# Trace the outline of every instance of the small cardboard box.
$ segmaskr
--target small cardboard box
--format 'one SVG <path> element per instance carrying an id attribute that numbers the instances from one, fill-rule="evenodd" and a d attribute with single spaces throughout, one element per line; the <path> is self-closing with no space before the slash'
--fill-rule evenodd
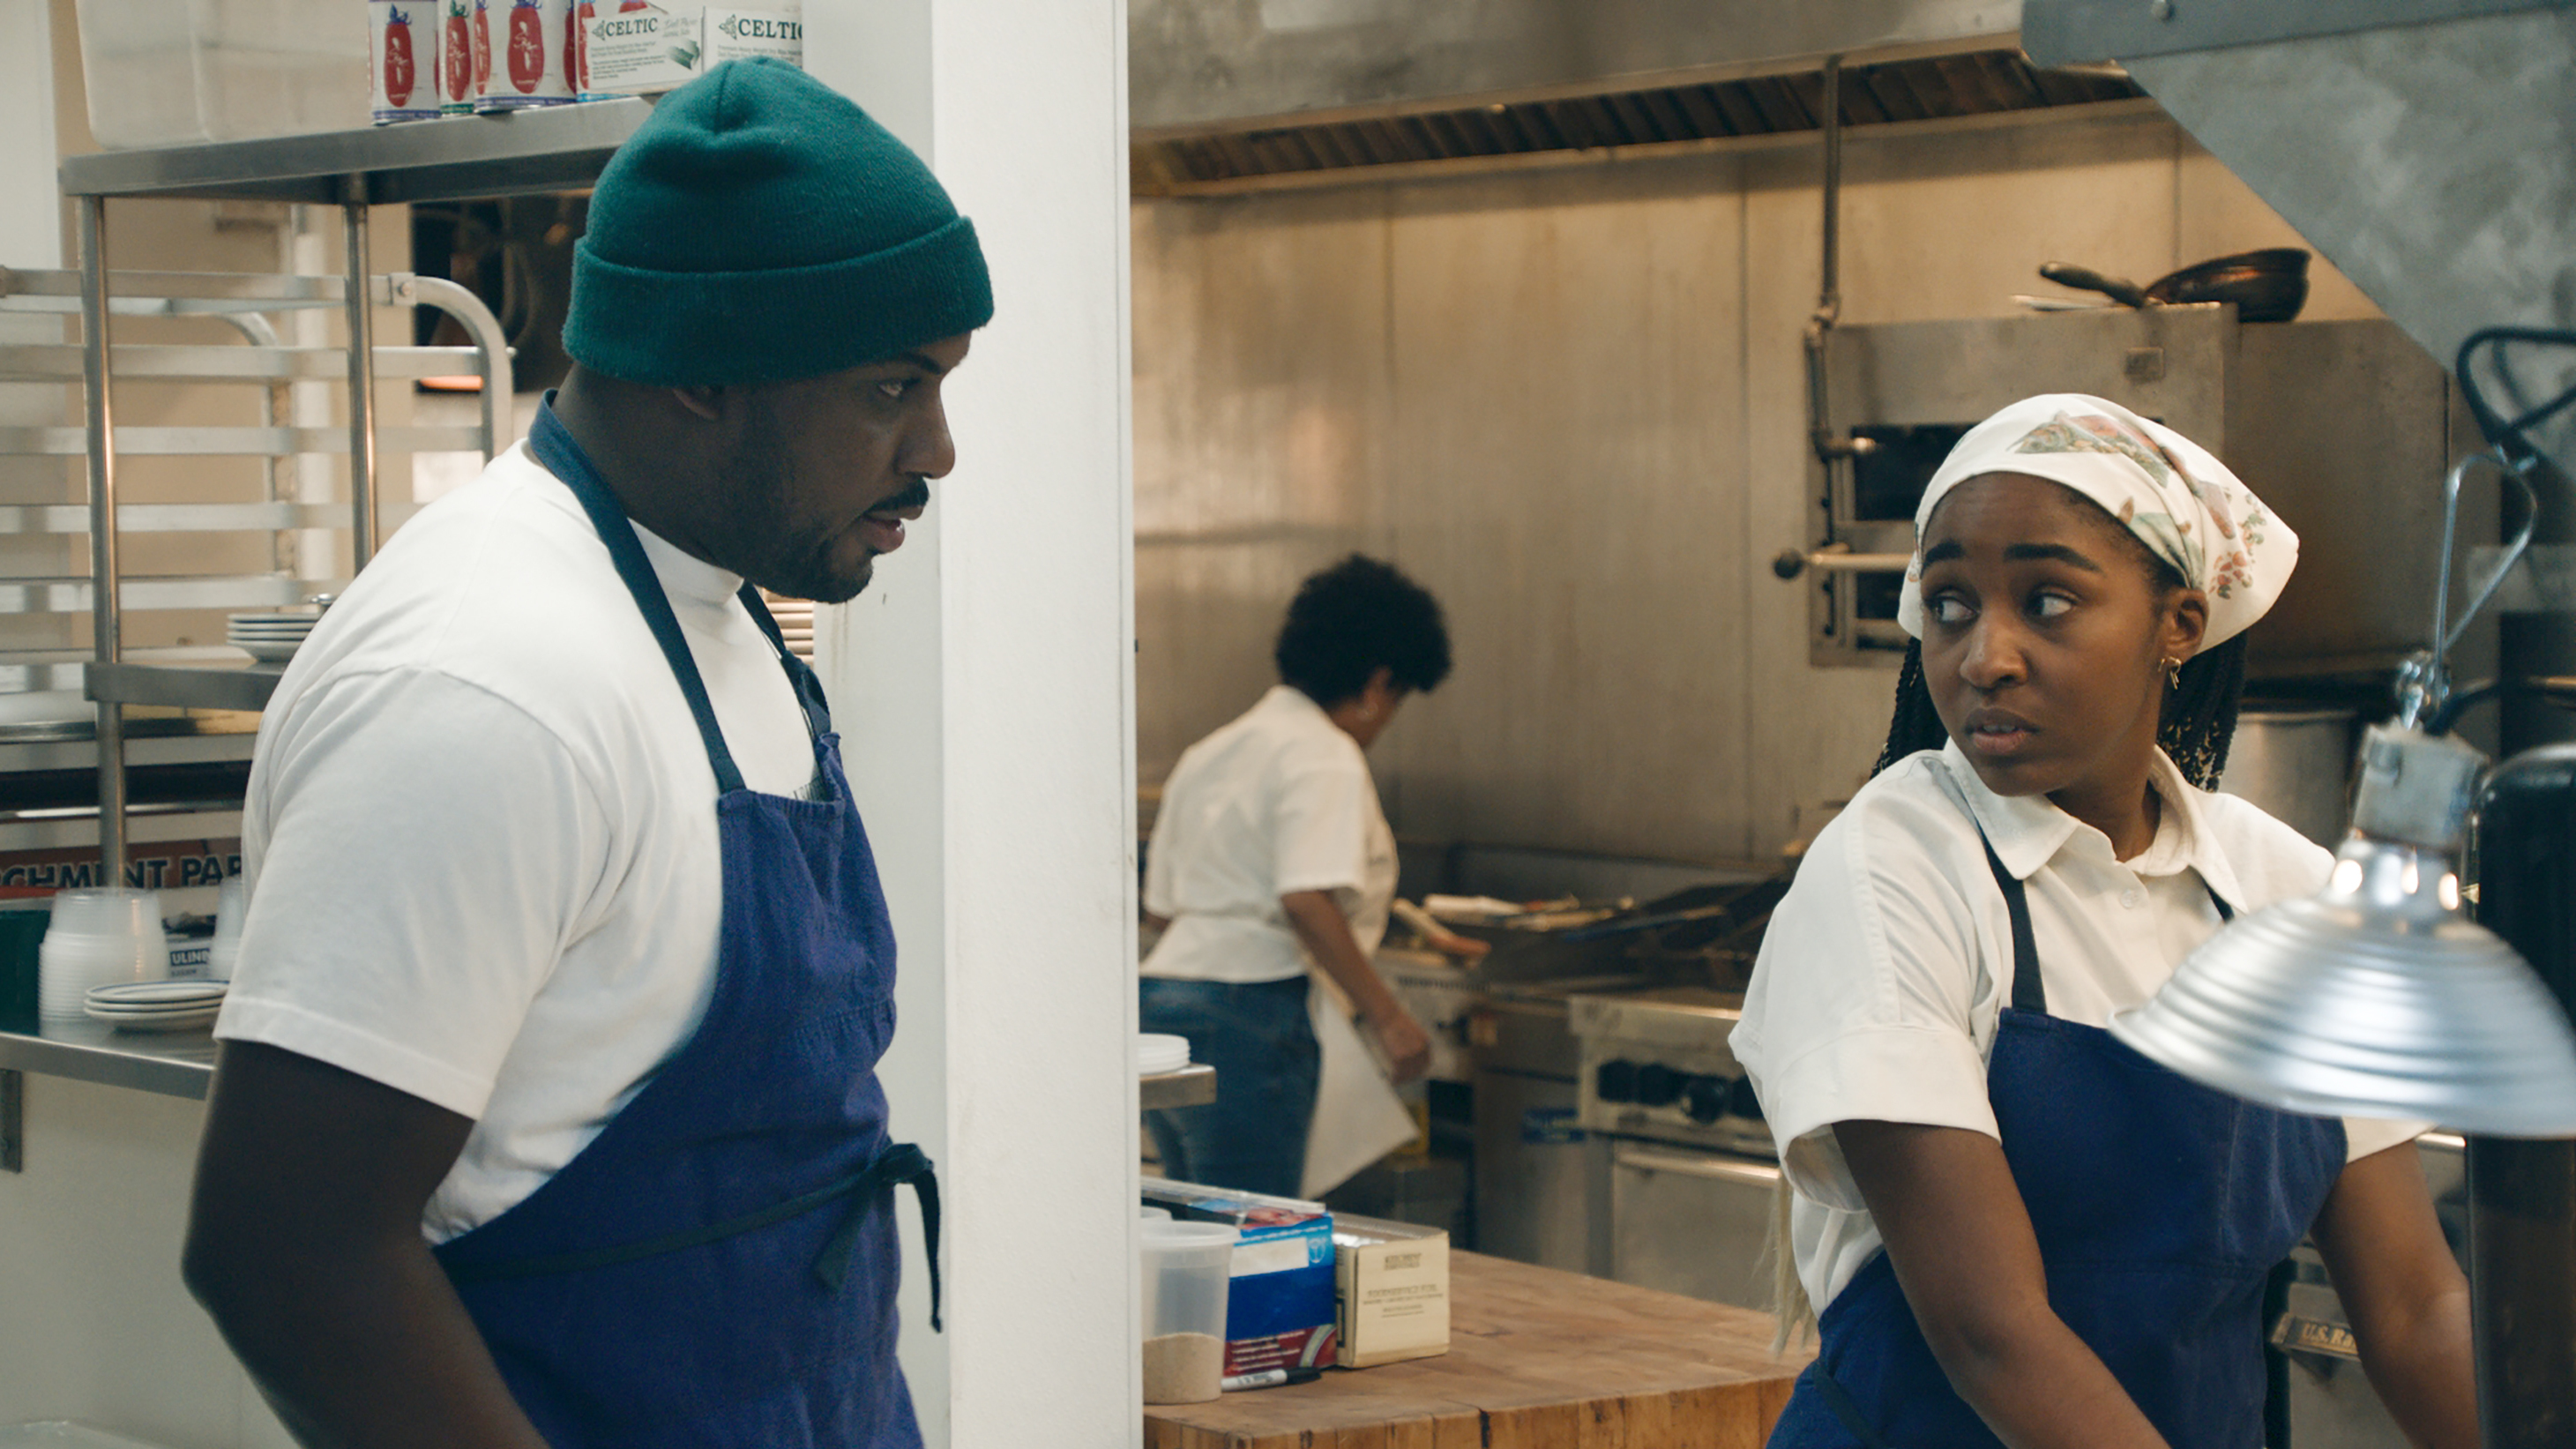
<path id="1" fill-rule="evenodd" d="M 1449 1241 L 1446 1231 L 1348 1216 L 1335 1229 L 1338 1351 L 1341 1366 L 1357 1368 L 1447 1353 L 1450 1344 Z"/>
<path id="2" fill-rule="evenodd" d="M 1234 1376 L 1281 1368 L 1333 1367 L 1336 1360 L 1335 1247 L 1333 1217 L 1321 1204 L 1147 1178 L 1141 1186 L 1144 1203 L 1169 1209 L 1176 1220 L 1222 1222 L 1239 1230 L 1229 1276 L 1224 1375 Z"/>
<path id="3" fill-rule="evenodd" d="M 802 9 L 790 4 L 757 9 L 645 3 L 633 9 L 611 9 L 603 4 L 581 19 L 584 32 L 584 98 L 658 93 L 676 88 L 724 61 L 763 55 L 802 66 Z"/>

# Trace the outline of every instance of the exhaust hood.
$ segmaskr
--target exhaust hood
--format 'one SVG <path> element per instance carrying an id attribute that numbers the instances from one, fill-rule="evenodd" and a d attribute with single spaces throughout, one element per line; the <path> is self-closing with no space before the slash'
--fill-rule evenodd
<path id="1" fill-rule="evenodd" d="M 1930 122 L 1973 124 L 2012 113 L 2111 103 L 2150 107 L 2115 65 L 2037 70 L 2019 53 L 2017 0 L 1846 0 L 1830 5 L 1767 0 L 1650 0 L 1610 5 L 1564 0 L 1134 0 L 1129 11 L 1133 188 L 1141 195 L 1208 194 L 1459 169 L 1459 163 L 1599 159 L 1741 143 L 1820 128 L 1825 58 L 1843 59 L 1842 120 L 1851 127 Z"/>
<path id="2" fill-rule="evenodd" d="M 1155 136 L 1456 108 L 1464 104 L 1630 91 L 1817 68 L 1826 54 L 1893 57 L 1985 48 L 2010 41 L 2021 21 L 2019 0 L 1839 0 L 1832 4 L 1694 0 L 1436 0 L 1133 0 L 1129 8 L 1131 124 L 1140 135 Z"/>

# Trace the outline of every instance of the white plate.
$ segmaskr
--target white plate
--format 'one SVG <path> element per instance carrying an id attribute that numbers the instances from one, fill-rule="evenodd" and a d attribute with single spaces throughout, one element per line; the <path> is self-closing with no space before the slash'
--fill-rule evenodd
<path id="1" fill-rule="evenodd" d="M 284 663 L 290 660 L 300 646 L 301 639 L 281 643 L 262 641 L 242 641 L 235 644 L 255 660 L 268 663 Z"/>
<path id="2" fill-rule="evenodd" d="M 308 627 L 277 627 L 233 625 L 227 628 L 227 638 L 270 637 L 286 637 L 299 638 L 307 636 L 314 631 Z"/>
<path id="3" fill-rule="evenodd" d="M 191 1010 L 136 1015 L 86 1008 L 87 1014 L 120 1030 L 135 1032 L 178 1032 L 209 1028 L 218 1018 L 220 1006 L 208 1005 Z"/>
<path id="4" fill-rule="evenodd" d="M 228 989 L 228 984 L 203 980 L 166 980 L 162 981 L 116 983 L 90 988 L 85 999 L 92 1004 L 143 1007 L 158 1007 L 176 1004 L 194 1004 L 209 1000 L 219 1000 Z"/>

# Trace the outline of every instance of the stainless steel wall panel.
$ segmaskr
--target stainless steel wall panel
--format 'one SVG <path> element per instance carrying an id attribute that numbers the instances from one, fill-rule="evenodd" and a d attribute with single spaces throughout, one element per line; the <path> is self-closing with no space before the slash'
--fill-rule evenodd
<path id="1" fill-rule="evenodd" d="M 1731 161 L 1645 172 L 1469 182 L 1399 190 L 1393 224 L 1394 481 L 1384 501 L 1389 549 L 1448 604 L 1458 665 L 1453 684 L 1414 704 L 1381 746 L 1389 793 L 1410 833 L 1688 859 L 1742 855 L 1745 562 L 1742 549 L 1740 213 Z"/>
<path id="2" fill-rule="evenodd" d="M 1269 652 L 1286 603 L 1303 575 L 1372 540 L 1372 518 L 1389 484 L 1385 461 L 1395 417 L 1387 364 L 1385 200 L 1372 192 L 1323 197 L 1257 198 L 1192 206 L 1139 206 L 1134 214 L 1133 263 L 1138 779 L 1159 783 L 1187 745 L 1249 706 L 1276 678 Z"/>
<path id="3" fill-rule="evenodd" d="M 1268 638 L 1295 578 L 1349 546 L 1384 550 L 1444 596 L 1458 641 L 1458 671 L 1441 691 L 1412 703 L 1372 757 L 1397 830 L 1422 837 L 1700 859 L 1765 854 L 1810 831 L 1862 781 L 1885 733 L 1893 670 L 1810 667 L 1804 587 L 1771 577 L 1772 555 L 1814 542 L 1798 337 L 1815 303 L 1818 237 L 1817 156 L 1804 149 L 1212 201 L 1142 200 L 1136 209 L 1136 308 L 1140 779 L 1158 780 L 1180 748 L 1239 709 L 1268 681 Z M 2128 116 L 1937 136 L 1853 138 L 1846 153 L 1844 319 L 1852 324 L 2021 315 L 2012 294 L 2037 290 L 2036 264 L 2062 258 L 2149 278 L 2212 253 L 2296 239 L 2160 117 Z M 2314 303 L 2327 315 L 2369 315 L 2358 292 L 2320 266 Z"/>

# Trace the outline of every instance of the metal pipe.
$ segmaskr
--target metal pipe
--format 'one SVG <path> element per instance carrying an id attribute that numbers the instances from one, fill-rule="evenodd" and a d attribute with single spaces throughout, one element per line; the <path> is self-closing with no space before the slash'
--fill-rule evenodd
<path id="1" fill-rule="evenodd" d="M 1828 572 L 1856 573 L 1903 572 L 1913 562 L 1911 553 L 1857 553 L 1849 551 L 1847 546 L 1838 544 L 1814 551 L 1785 550 L 1771 561 L 1773 571 L 1780 579 L 1793 579 L 1807 569 Z"/>
<path id="2" fill-rule="evenodd" d="M 347 281 L 345 301 L 349 355 L 348 371 L 353 573 L 364 569 L 376 548 L 377 468 L 369 248 L 369 212 L 365 176 L 355 173 L 347 179 L 344 194 Z"/>
<path id="3" fill-rule="evenodd" d="M 121 632 L 114 443 L 109 371 L 109 308 L 104 197 L 84 197 L 78 213 L 83 333 L 83 368 L 90 521 L 93 658 L 104 665 L 118 662 Z M 96 701 L 96 730 L 101 886 L 118 887 L 124 883 L 126 863 L 125 821 L 126 793 L 122 707 L 117 701 Z"/>
<path id="4" fill-rule="evenodd" d="M 1840 91 L 1841 57 L 1828 55 L 1822 69 L 1822 103 L 1820 121 L 1823 144 L 1823 161 L 1820 284 L 1818 303 L 1802 337 L 1807 380 L 1811 447 L 1819 461 L 1829 467 L 1848 450 L 1838 445 L 1832 434 L 1826 349 L 1827 339 L 1839 316 L 1839 198 L 1841 182 L 1842 142 Z"/>

